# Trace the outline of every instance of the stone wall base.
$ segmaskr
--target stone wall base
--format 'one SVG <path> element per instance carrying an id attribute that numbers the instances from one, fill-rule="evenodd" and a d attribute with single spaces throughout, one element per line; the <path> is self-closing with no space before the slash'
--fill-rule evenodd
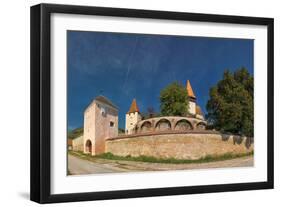
<path id="1" fill-rule="evenodd" d="M 144 135 L 135 136 L 117 139 L 110 139 L 106 141 L 105 148 L 105 152 L 109 152 L 115 155 L 122 156 L 128 156 L 128 155 L 136 157 L 143 155 L 146 156 L 150 156 L 158 158 L 192 159 L 191 160 L 202 158 L 208 155 L 215 156 L 223 155 L 227 153 L 238 154 L 247 153 L 253 151 L 253 139 L 245 137 L 231 135 L 227 135 L 216 133 L 209 133 L 184 134 L 180 134 L 166 134 Z"/>

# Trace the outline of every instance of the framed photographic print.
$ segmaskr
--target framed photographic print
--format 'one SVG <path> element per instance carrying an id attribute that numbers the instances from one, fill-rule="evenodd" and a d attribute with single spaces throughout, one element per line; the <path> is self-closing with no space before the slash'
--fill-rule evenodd
<path id="1" fill-rule="evenodd" d="M 273 188 L 273 19 L 266 18 L 187 13 L 64 5 L 42 4 L 31 7 L 31 200 L 41 203 L 61 202 L 188 194 Z"/>

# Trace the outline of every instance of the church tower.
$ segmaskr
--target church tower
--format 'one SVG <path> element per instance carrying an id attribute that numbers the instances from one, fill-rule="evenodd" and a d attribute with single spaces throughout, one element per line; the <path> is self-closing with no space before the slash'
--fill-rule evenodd
<path id="1" fill-rule="evenodd" d="M 188 79 L 186 84 L 187 92 L 189 99 L 189 108 L 188 110 L 190 114 L 195 115 L 196 115 L 196 96 L 195 96 L 189 80 Z"/>
<path id="2" fill-rule="evenodd" d="M 94 155 L 105 153 L 105 142 L 107 138 L 118 137 L 118 107 L 112 103 L 109 99 L 103 96 L 97 96 L 88 106 L 84 112 L 84 130 L 83 139 L 84 149 L 84 153 L 88 153 Z"/>
<path id="3" fill-rule="evenodd" d="M 126 125 L 125 123 L 126 128 L 125 130 L 126 134 L 132 134 L 134 133 L 134 129 L 136 125 L 142 118 L 137 105 L 136 99 L 133 99 L 132 103 L 129 110 L 126 114 Z"/>

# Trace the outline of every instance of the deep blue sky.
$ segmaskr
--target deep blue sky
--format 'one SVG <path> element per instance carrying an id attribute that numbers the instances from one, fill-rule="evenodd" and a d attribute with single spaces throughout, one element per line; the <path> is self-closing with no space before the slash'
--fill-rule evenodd
<path id="1" fill-rule="evenodd" d="M 72 129 L 78 127 L 83 126 L 83 112 L 86 106 L 97 96 L 101 94 L 109 98 L 113 103 L 119 107 L 119 127 L 124 128 L 125 122 L 125 114 L 128 110 L 133 98 L 137 98 L 137 103 L 141 111 L 144 112 L 151 106 L 157 111 L 159 111 L 159 95 L 162 88 L 175 81 L 179 81 L 184 84 L 189 78 L 198 102 L 204 112 L 209 95 L 209 88 L 216 84 L 221 78 L 225 69 L 233 71 L 243 66 L 247 68 L 252 75 L 253 73 L 253 53 L 254 41 L 246 39 L 232 39 L 197 37 L 135 34 L 94 32 L 67 31 L 67 57 L 68 83 L 67 87 L 68 99 L 68 129 Z"/>

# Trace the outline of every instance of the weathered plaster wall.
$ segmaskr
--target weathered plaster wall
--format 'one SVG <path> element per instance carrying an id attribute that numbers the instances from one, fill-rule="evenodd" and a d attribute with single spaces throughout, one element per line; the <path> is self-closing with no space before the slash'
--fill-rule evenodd
<path id="1" fill-rule="evenodd" d="M 91 141 L 92 146 L 90 151 L 91 151 L 92 154 L 95 150 L 94 151 L 95 145 L 94 147 L 95 139 L 95 131 L 96 131 L 94 126 L 95 126 L 96 119 L 95 118 L 95 102 L 92 102 L 87 108 L 84 113 L 84 129 L 83 140 L 84 150 L 83 148 L 84 153 L 90 153 L 88 148 L 85 147 L 88 140 Z"/>
<path id="2" fill-rule="evenodd" d="M 136 124 L 140 121 L 141 121 L 141 114 L 140 116 L 139 112 L 135 112 L 133 113 L 128 113 L 126 114 L 125 125 L 125 131 L 126 129 L 125 133 L 128 134 L 133 134 L 134 132 L 133 130 Z"/>
<path id="3" fill-rule="evenodd" d="M 84 145 L 84 153 L 90 153 L 93 155 L 104 153 L 105 149 L 105 139 L 110 137 L 114 137 L 118 136 L 118 110 L 108 105 L 101 102 L 95 100 L 88 106 L 84 113 L 84 135 L 83 139 Z M 91 151 L 87 146 L 88 141 L 91 141 Z"/>
<path id="4" fill-rule="evenodd" d="M 192 115 L 196 114 L 196 103 L 193 101 L 189 101 L 189 110 L 188 108 L 189 113 L 194 114 Z"/>
<path id="5" fill-rule="evenodd" d="M 181 133 L 160 134 L 136 136 L 126 136 L 122 138 L 110 139 L 106 141 L 106 152 L 110 152 L 116 155 L 123 156 L 131 155 L 132 156 L 138 156 L 143 155 L 156 157 L 161 158 L 169 158 L 171 157 L 179 159 L 198 159 L 207 155 L 221 155 L 227 153 L 232 153 L 236 154 L 249 152 L 253 150 L 253 145 L 250 138 L 228 135 L 224 135 L 217 133 L 212 132 L 208 133 Z"/>
<path id="6" fill-rule="evenodd" d="M 118 111 L 115 109 L 109 106 L 99 102 L 95 105 L 95 113 L 94 117 L 95 121 L 95 144 L 94 142 L 95 148 L 95 152 L 92 154 L 100 154 L 105 152 L 105 139 L 110 137 L 114 137 L 118 136 Z M 113 124 L 113 126 L 110 125 L 111 121 Z M 104 109 L 104 113 L 102 113 L 103 111 Z"/>
<path id="7" fill-rule="evenodd" d="M 77 151 L 83 151 L 84 149 L 84 144 L 83 135 L 81 136 L 76 138 L 72 140 L 72 150 Z"/>

